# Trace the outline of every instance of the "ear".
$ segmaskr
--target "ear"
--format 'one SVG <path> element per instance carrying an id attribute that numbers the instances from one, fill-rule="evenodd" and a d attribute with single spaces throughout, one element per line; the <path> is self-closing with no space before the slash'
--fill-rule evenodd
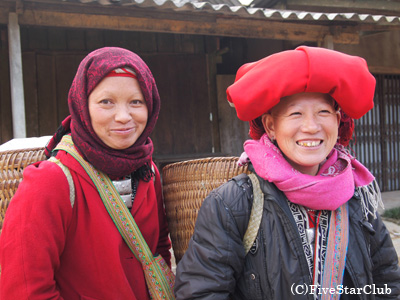
<path id="1" fill-rule="evenodd" d="M 264 113 L 266 114 L 262 115 L 261 120 L 265 131 L 270 139 L 272 140 L 276 139 L 273 116 L 269 113 Z"/>
<path id="2" fill-rule="evenodd" d="M 338 127 L 340 127 L 341 114 L 340 110 L 338 110 L 336 111 L 337 119 Z"/>

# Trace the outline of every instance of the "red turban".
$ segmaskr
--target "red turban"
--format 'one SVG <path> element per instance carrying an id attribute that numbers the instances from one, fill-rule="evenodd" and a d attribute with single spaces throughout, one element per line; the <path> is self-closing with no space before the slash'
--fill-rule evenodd
<path id="1" fill-rule="evenodd" d="M 363 58 L 349 55 L 339 52 L 322 48 L 301 46 L 295 49 L 274 54 L 255 62 L 246 64 L 239 68 L 234 83 L 227 90 L 227 99 L 235 106 L 239 119 L 252 122 L 263 114 L 267 112 L 278 103 L 282 97 L 304 92 L 314 92 L 330 94 L 348 117 L 356 119 L 360 118 L 372 108 L 375 88 L 375 77 L 369 72 L 366 62 Z"/>

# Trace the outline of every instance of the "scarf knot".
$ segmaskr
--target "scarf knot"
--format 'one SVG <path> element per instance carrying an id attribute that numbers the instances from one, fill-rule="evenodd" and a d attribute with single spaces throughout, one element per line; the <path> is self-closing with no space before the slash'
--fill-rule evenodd
<path id="1" fill-rule="evenodd" d="M 249 140 L 245 142 L 244 147 L 245 152 L 239 160 L 239 164 L 244 164 L 251 160 L 256 173 L 262 178 L 275 184 L 286 196 L 290 202 L 315 210 L 335 210 L 352 198 L 356 189 L 364 191 L 368 191 L 368 195 L 374 195 L 374 202 L 372 206 L 375 207 L 371 213 L 376 214 L 377 203 L 381 203 L 379 189 L 375 183 L 374 176 L 341 145 L 337 143 L 321 166 L 316 176 L 304 174 L 293 168 L 285 158 L 279 148 L 271 142 L 265 133 L 259 140 Z"/>

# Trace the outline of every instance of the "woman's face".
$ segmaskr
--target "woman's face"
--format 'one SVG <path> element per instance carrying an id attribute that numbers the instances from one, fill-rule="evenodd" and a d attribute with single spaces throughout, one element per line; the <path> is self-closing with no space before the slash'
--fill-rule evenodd
<path id="1" fill-rule="evenodd" d="M 268 113 L 262 116 L 262 122 L 267 133 L 270 138 L 276 139 L 278 145 L 287 160 L 294 168 L 302 173 L 312 175 L 316 175 L 320 165 L 326 158 L 333 148 L 337 141 L 338 135 L 338 129 L 340 118 L 340 112 L 334 109 L 334 101 L 327 94 L 317 93 L 300 93 L 294 95 L 282 98 L 280 102 Z"/>
<path id="2" fill-rule="evenodd" d="M 137 80 L 130 77 L 105 77 L 93 90 L 89 96 L 88 101 L 89 112 L 93 129 L 99 138 L 108 146 L 114 149 L 120 150 L 128 148 L 133 145 L 140 136 L 146 127 L 148 116 L 148 111 L 145 100 Z"/>

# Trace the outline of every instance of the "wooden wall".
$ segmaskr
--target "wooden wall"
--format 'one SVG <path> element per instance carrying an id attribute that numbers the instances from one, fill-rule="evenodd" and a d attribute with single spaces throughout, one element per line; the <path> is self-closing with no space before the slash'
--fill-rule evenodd
<path id="1" fill-rule="evenodd" d="M 27 131 L 28 136 L 51 135 L 68 113 L 67 96 L 70 85 L 79 63 L 88 52 L 103 46 L 120 46 L 136 52 L 146 61 L 153 73 L 157 83 L 162 101 L 161 111 L 158 123 L 152 136 L 155 146 L 154 156 L 159 166 L 175 161 L 210 156 L 240 155 L 243 142 L 248 138 L 248 125 L 238 120 L 234 110 L 227 105 L 225 92 L 226 87 L 234 81 L 234 74 L 242 64 L 260 59 L 275 52 L 293 48 L 298 45 L 285 41 L 233 38 L 221 38 L 191 35 L 95 30 L 82 30 L 28 27 L 21 27 L 21 34 L 26 107 Z M 362 37 L 360 47 L 336 45 L 337 50 L 362 56 L 366 58 L 374 73 L 400 74 L 399 60 L 394 49 L 381 46 L 387 44 L 389 39 L 398 42 L 398 36 L 392 33 L 379 35 L 382 39 L 373 40 L 376 35 Z M 0 27 L 0 144 L 12 139 L 11 103 L 8 60 L 7 27 Z M 378 164 L 380 169 L 375 171 L 378 177 L 398 178 L 398 173 L 388 173 L 379 163 L 379 159 L 368 162 L 366 158 L 360 158 L 363 163 Z M 381 183 L 384 190 L 398 189 L 398 181 L 394 183 Z M 366 151 L 365 157 L 369 156 L 371 151 Z M 400 94 L 397 89 L 394 94 Z"/>
<path id="2" fill-rule="evenodd" d="M 5 26 L 0 26 L 0 143 L 2 143 L 9 140 L 13 138 L 12 131 L 11 107 L 10 94 L 10 77 L 8 57 L 7 30 Z"/>
<path id="3" fill-rule="evenodd" d="M 68 91 L 80 61 L 90 51 L 105 46 L 117 46 L 127 48 L 140 55 L 149 66 L 156 80 L 162 101 L 159 121 L 152 136 L 155 146 L 155 158 L 164 163 L 188 158 L 215 155 L 220 151 L 218 136 L 218 121 L 216 103 L 215 81 L 216 71 L 214 55 L 218 46 L 218 39 L 210 37 L 186 35 L 98 30 L 81 30 L 27 27 L 21 27 L 21 34 L 27 127 L 27 137 L 36 136 L 51 135 L 68 114 L 67 97 Z M 8 62 L 7 28 L 0 28 L 1 35 L 0 94 L 1 121 L 0 144 L 12 139 L 12 128 Z"/>

